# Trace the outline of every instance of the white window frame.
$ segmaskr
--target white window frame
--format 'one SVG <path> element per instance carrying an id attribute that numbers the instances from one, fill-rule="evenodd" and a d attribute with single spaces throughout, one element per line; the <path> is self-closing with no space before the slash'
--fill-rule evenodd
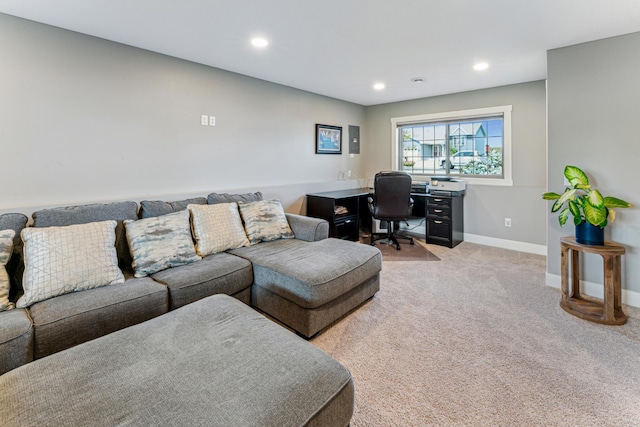
<path id="1" fill-rule="evenodd" d="M 398 129 L 399 126 L 441 121 L 473 119 L 498 115 L 503 115 L 503 176 L 500 178 L 476 178 L 467 176 L 461 177 L 467 184 L 502 186 L 513 186 L 512 173 L 512 152 L 511 129 L 511 117 L 512 105 L 504 105 L 500 106 L 474 109 L 437 113 L 391 118 L 392 141 L 391 148 L 391 170 L 398 170 L 398 154 L 400 151 L 400 141 Z"/>

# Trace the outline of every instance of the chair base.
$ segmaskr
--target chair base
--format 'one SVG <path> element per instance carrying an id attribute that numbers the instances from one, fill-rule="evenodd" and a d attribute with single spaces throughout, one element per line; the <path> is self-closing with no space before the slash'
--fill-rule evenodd
<path id="1" fill-rule="evenodd" d="M 397 234 L 398 221 L 388 221 L 387 232 L 385 233 L 371 233 L 371 238 L 370 245 L 374 246 L 376 241 L 385 239 L 389 242 L 387 244 L 391 245 L 392 244 L 396 246 L 396 250 L 401 250 L 401 247 L 398 241 L 399 238 L 408 240 L 410 245 L 414 245 L 415 243 L 413 237 L 401 235 Z"/>

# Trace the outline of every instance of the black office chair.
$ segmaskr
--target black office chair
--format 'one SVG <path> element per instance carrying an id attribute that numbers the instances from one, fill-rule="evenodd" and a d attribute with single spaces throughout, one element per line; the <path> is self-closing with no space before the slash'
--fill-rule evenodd
<path id="1" fill-rule="evenodd" d="M 413 237 L 403 236 L 396 234 L 400 221 L 405 221 L 410 217 L 414 201 L 411 197 L 411 186 L 412 180 L 409 174 L 402 172 L 380 172 L 375 175 L 374 182 L 374 196 L 368 198 L 370 212 L 374 219 L 387 222 L 387 233 L 381 234 L 371 232 L 371 244 L 373 247 L 375 240 L 388 239 L 389 243 L 395 244 L 397 251 L 401 249 L 398 238 L 409 239 L 409 243 L 413 246 L 414 242 Z"/>

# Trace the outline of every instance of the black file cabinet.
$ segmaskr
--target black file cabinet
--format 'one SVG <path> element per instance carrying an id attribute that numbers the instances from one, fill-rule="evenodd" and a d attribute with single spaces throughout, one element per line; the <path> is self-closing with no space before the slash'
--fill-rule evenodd
<path id="1" fill-rule="evenodd" d="M 464 228 L 463 223 L 463 196 L 442 196 L 429 194 L 426 198 L 426 242 L 445 246 L 452 248 L 463 241 Z"/>

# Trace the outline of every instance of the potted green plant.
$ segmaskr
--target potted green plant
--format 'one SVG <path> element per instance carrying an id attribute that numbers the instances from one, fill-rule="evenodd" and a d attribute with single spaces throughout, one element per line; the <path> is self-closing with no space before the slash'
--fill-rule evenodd
<path id="1" fill-rule="evenodd" d="M 551 209 L 551 213 L 560 211 L 558 218 L 560 225 L 564 226 L 570 214 L 573 216 L 573 221 L 576 228 L 576 241 L 583 244 L 604 245 L 604 228 L 608 223 L 614 221 L 616 213 L 614 208 L 627 208 L 632 206 L 629 202 L 613 197 L 603 197 L 599 191 L 591 187 L 587 176 L 580 168 L 567 165 L 564 170 L 564 175 L 571 186 L 566 188 L 564 193 L 546 192 L 541 197 L 546 200 L 556 200 Z"/>

